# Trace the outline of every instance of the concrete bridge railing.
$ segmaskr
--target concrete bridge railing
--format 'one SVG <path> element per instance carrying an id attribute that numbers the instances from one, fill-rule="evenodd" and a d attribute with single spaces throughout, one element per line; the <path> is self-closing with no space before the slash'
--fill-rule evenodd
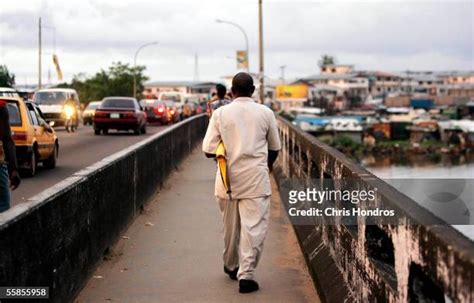
<path id="1" fill-rule="evenodd" d="M 207 116 L 203 114 L 186 120 L 168 128 L 162 132 L 108 157 L 85 169 L 74 174 L 62 182 L 4 213 L 0 214 L 0 286 L 38 286 L 49 287 L 50 302 L 70 302 L 82 288 L 98 263 L 117 240 L 120 234 L 140 211 L 143 205 L 157 190 L 171 172 L 177 167 L 178 163 L 190 153 L 196 144 L 202 140 L 207 126 Z"/>
<path id="2" fill-rule="evenodd" d="M 324 300 L 330 302 L 440 302 L 451 300 L 455 302 L 474 302 L 474 244 L 468 239 L 450 226 L 444 224 L 412 200 L 349 159 L 338 151 L 324 144 L 280 117 L 278 122 L 283 148 L 275 173 L 280 186 L 293 178 L 308 183 L 315 179 L 331 179 L 338 183 L 347 179 L 357 183 L 358 188 L 378 188 L 377 203 L 395 209 L 399 214 L 399 224 L 365 224 L 364 219 L 347 225 L 342 221 L 337 224 L 293 224 L 315 284 Z M 429 224 L 420 223 L 417 218 L 428 218 Z"/>

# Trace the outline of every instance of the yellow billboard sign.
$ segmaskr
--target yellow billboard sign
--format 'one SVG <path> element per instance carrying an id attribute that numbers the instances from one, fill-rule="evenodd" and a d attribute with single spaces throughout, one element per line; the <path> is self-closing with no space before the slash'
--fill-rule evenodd
<path id="1" fill-rule="evenodd" d="M 246 51 L 237 51 L 236 55 L 237 67 L 239 69 L 247 69 L 248 67 L 248 55 Z"/>
<path id="2" fill-rule="evenodd" d="M 285 100 L 307 100 L 308 96 L 308 86 L 299 84 L 297 85 L 277 85 L 276 88 L 276 99 L 284 101 Z"/>
<path id="3" fill-rule="evenodd" d="M 57 74 L 58 80 L 61 81 L 63 80 L 63 75 L 60 67 L 58 58 L 56 54 L 53 54 L 53 62 L 55 66 Z"/>

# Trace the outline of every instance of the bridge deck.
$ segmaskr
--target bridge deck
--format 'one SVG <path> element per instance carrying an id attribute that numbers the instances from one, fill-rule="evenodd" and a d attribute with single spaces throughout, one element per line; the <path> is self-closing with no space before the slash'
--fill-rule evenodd
<path id="1" fill-rule="evenodd" d="M 237 282 L 230 280 L 223 272 L 221 254 L 223 242 L 222 237 L 221 218 L 213 193 L 215 170 L 214 162 L 205 158 L 197 148 L 184 162 L 178 171 L 171 176 L 160 193 L 156 195 L 148 205 L 144 214 L 138 217 L 111 251 L 110 258 L 101 264 L 77 299 L 77 302 L 234 302 L 313 302 L 320 302 L 306 268 L 293 231 L 280 207 L 279 195 L 275 187 L 272 203 L 270 228 L 261 262 L 255 275 L 261 287 L 260 291 L 252 294 L 239 294 Z"/>

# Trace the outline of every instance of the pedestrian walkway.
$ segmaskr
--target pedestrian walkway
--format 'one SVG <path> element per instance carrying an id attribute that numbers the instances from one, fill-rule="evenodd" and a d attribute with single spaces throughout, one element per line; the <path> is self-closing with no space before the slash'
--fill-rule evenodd
<path id="1" fill-rule="evenodd" d="M 279 195 L 274 183 L 270 227 L 261 261 L 256 272 L 256 279 L 260 285 L 260 290 L 251 294 L 238 294 L 238 282 L 231 280 L 224 273 L 221 253 L 223 248 L 221 216 L 213 194 L 215 171 L 215 162 L 205 158 L 198 147 L 180 166 L 178 170 L 167 181 L 163 189 L 147 204 L 145 212 L 135 220 L 112 250 L 109 257 L 101 263 L 75 302 L 250 302 L 319 302 L 292 228 L 280 207 Z"/>

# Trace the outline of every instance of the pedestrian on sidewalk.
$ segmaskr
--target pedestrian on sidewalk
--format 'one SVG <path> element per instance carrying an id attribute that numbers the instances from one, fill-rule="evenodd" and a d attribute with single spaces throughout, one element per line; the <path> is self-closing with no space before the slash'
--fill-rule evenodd
<path id="1" fill-rule="evenodd" d="M 269 224 L 271 187 L 269 174 L 281 148 L 280 140 L 274 114 L 270 109 L 263 105 L 257 103 L 251 98 L 255 89 L 252 77 L 246 73 L 239 73 L 233 77 L 231 90 L 235 99 L 229 104 L 216 109 L 211 118 L 203 143 L 203 150 L 207 157 L 215 158 L 218 145 L 222 142 L 225 147 L 228 177 L 232 190 L 231 194 L 227 192 L 218 169 L 215 184 L 215 195 L 221 211 L 224 225 L 224 271 L 231 278 L 239 281 L 239 292 L 246 293 L 258 290 L 259 286 L 254 277 L 254 272 L 262 253 L 264 241 Z"/>
<path id="2" fill-rule="evenodd" d="M 20 182 L 15 152 L 15 145 L 11 133 L 9 121 L 9 115 L 6 101 L 0 100 L 0 212 L 4 212 L 10 208 L 10 187 L 13 191 L 19 186 Z"/>
<path id="3" fill-rule="evenodd" d="M 208 115 L 211 116 L 213 111 L 222 106 L 229 104 L 232 100 L 227 97 L 227 89 L 224 85 L 220 84 L 216 84 L 216 95 L 209 101 L 208 106 Z"/>

